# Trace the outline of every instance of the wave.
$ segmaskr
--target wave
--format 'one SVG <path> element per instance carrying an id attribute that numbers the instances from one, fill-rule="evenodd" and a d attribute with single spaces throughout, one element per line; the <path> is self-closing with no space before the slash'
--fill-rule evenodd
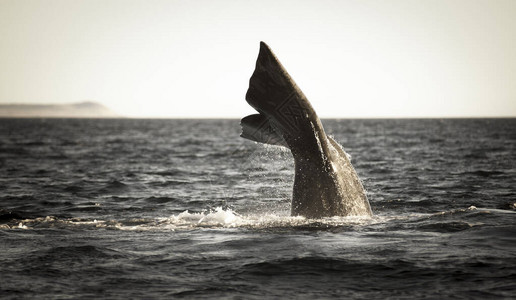
<path id="1" fill-rule="evenodd" d="M 129 189 L 129 186 L 120 181 L 116 180 L 114 180 L 110 182 L 109 183 L 99 190 L 99 192 L 104 193 L 117 193 L 121 192 L 126 191 Z"/>
<path id="2" fill-rule="evenodd" d="M 335 232 L 361 230 L 384 230 L 393 231 L 410 229 L 425 232 L 453 233 L 483 226 L 491 220 L 511 219 L 515 211 L 495 209 L 483 209 L 472 206 L 464 209 L 457 209 L 430 214 L 418 213 L 412 213 L 401 215 L 376 215 L 372 217 L 363 216 L 341 217 L 332 217 L 317 219 L 308 219 L 304 217 L 270 213 L 252 213 L 244 215 L 238 213 L 229 208 L 218 207 L 212 210 L 199 212 L 191 212 L 187 210 L 169 217 L 149 217 L 108 220 L 82 218 L 63 218 L 51 216 L 24 219 L 17 214 L 3 214 L 3 218 L 0 228 L 7 229 L 56 228 L 94 229 L 99 228 L 136 231 L 168 231 L 201 229 L 205 228 L 220 229 L 238 228 L 260 230 L 282 231 L 286 230 L 303 231 L 330 231 Z M 148 200 L 158 202 L 162 201 L 167 202 L 170 198 L 162 197 Z"/>
<path id="3" fill-rule="evenodd" d="M 187 210 L 175 215 L 165 218 L 134 218 L 115 220 L 106 220 L 71 218 L 61 218 L 53 216 L 40 217 L 29 219 L 11 218 L 9 223 L 1 225 L 1 228 L 20 229 L 43 228 L 60 228 L 73 227 L 85 229 L 104 228 L 123 230 L 174 230 L 204 228 L 251 228 L 258 229 L 289 228 L 297 230 L 322 230 L 346 226 L 359 225 L 363 225 L 382 220 L 382 217 L 335 217 L 319 219 L 307 219 L 303 217 L 296 217 L 274 214 L 261 214 L 241 215 L 228 208 L 217 207 L 213 210 L 201 212 L 190 212 Z M 157 201 L 168 201 L 168 199 L 164 198 Z"/>

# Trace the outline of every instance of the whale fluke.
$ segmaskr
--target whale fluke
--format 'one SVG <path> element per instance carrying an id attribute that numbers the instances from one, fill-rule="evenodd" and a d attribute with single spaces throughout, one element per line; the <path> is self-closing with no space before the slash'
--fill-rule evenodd
<path id="1" fill-rule="evenodd" d="M 262 41 L 255 69 L 250 79 L 249 88 L 246 95 L 246 101 L 260 114 L 249 115 L 241 120 L 242 132 L 241 137 L 263 143 L 288 147 L 292 152 L 295 163 L 295 176 L 292 203 L 292 215 L 299 215 L 311 218 L 356 215 L 372 215 L 371 209 L 364 189 L 347 155 L 338 143 L 326 135 L 321 122 L 308 100 L 267 45 Z"/>
<path id="2" fill-rule="evenodd" d="M 273 145 L 277 145 L 281 146 L 288 147 L 288 145 L 283 138 L 282 135 L 277 132 L 271 123 L 268 118 L 261 114 L 254 114 L 246 117 L 241 120 L 242 132 L 241 137 L 249 139 L 254 141 Z"/>

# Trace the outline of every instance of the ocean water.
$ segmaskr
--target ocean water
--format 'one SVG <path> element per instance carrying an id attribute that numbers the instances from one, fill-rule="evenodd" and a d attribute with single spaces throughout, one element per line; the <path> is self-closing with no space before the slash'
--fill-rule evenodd
<path id="1" fill-rule="evenodd" d="M 266 299 L 512 299 L 516 298 L 516 119 L 481 119 L 323 120 L 326 132 L 334 136 L 352 157 L 352 161 L 367 190 L 374 216 L 309 219 L 289 216 L 293 177 L 293 160 L 289 152 L 279 147 L 258 144 L 239 137 L 239 120 L 29 119 L 0 119 L 0 298 L 12 299 L 110 298 Z"/>

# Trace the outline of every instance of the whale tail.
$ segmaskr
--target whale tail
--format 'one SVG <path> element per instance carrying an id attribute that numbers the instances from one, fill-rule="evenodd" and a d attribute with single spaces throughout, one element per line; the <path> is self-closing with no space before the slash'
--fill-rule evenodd
<path id="1" fill-rule="evenodd" d="M 254 72 L 250 79 L 249 86 L 246 96 L 246 101 L 260 113 L 248 116 L 241 120 L 242 132 L 242 137 L 255 141 L 275 145 L 288 146 L 294 155 L 310 152 L 328 152 L 328 143 L 321 123 L 314 110 L 308 100 L 267 45 L 261 41 L 260 50 Z M 314 131 L 320 133 L 314 135 Z"/>
<path id="2" fill-rule="evenodd" d="M 322 217 L 352 215 L 371 215 L 371 210 L 363 187 L 347 156 L 338 143 L 326 135 L 320 120 L 308 100 L 266 44 L 262 41 L 255 69 L 250 79 L 246 101 L 260 113 L 247 116 L 241 120 L 242 132 L 241 137 L 263 143 L 288 147 L 293 155 L 295 164 L 295 173 L 292 204 L 292 215 L 301 215 L 307 217 Z"/>

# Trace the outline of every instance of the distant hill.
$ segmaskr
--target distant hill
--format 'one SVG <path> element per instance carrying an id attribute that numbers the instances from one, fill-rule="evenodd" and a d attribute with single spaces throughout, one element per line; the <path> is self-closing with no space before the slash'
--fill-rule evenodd
<path id="1" fill-rule="evenodd" d="M 118 117 L 118 115 L 103 105 L 96 102 L 87 101 L 83 102 L 70 104 L 0 104 L 0 117 L 39 117 L 62 118 L 91 118 Z"/>

